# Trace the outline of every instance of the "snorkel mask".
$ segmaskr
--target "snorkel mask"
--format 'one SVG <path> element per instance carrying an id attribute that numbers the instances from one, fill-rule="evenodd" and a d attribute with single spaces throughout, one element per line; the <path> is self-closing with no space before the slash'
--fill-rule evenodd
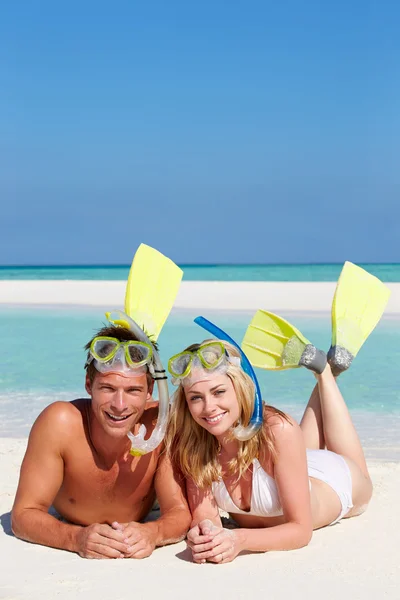
<path id="1" fill-rule="evenodd" d="M 127 341 L 121 341 L 116 338 L 105 336 L 96 336 L 91 343 L 89 351 L 89 357 L 86 363 L 85 368 L 93 361 L 96 370 L 102 373 L 108 373 L 115 372 L 123 375 L 125 374 L 129 376 L 141 375 L 149 371 L 154 378 L 155 371 L 152 363 L 153 355 L 153 346 L 144 342 L 131 340 Z"/>
<path id="2" fill-rule="evenodd" d="M 157 423 L 149 439 L 145 441 L 146 428 L 142 423 L 136 436 L 129 432 L 128 436 L 132 444 L 130 452 L 133 456 L 140 456 L 155 450 L 163 439 L 166 431 L 169 406 L 169 396 L 167 378 L 158 353 L 141 327 L 125 313 L 121 311 L 106 313 L 107 320 L 114 325 L 130 330 L 139 341 L 131 341 L 121 342 L 115 338 L 108 338 L 104 336 L 99 336 L 93 340 L 90 349 L 90 357 L 88 362 L 94 360 L 95 368 L 101 372 L 118 372 L 132 376 L 144 373 L 148 370 L 157 384 L 159 400 L 159 406 Z"/>
<path id="3" fill-rule="evenodd" d="M 220 341 L 216 340 L 203 343 L 195 349 L 184 351 L 170 358 L 168 364 L 168 368 L 169 372 L 172 376 L 172 385 L 189 385 L 197 378 L 195 373 L 207 371 L 226 373 L 231 363 L 240 366 L 240 357 L 230 356 L 227 350 Z"/>
<path id="4" fill-rule="evenodd" d="M 228 342 L 236 348 L 240 354 L 239 363 L 244 372 L 250 376 L 255 386 L 254 410 L 248 426 L 244 426 L 240 424 L 234 428 L 233 433 L 236 438 L 240 441 L 246 441 L 252 438 L 262 426 L 263 420 L 263 403 L 260 388 L 254 371 L 248 359 L 237 343 L 226 333 L 221 329 L 203 317 L 194 318 L 195 323 L 199 325 L 217 338 Z"/>

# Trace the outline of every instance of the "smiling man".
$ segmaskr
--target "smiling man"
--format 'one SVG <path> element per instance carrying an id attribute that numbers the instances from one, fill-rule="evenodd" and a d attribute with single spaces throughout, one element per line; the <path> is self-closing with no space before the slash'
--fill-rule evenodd
<path id="1" fill-rule="evenodd" d="M 155 547 L 183 540 L 191 520 L 185 497 L 183 477 L 172 467 L 161 443 L 155 449 L 141 456 L 132 456 L 129 435 L 137 433 L 140 425 L 145 425 L 149 436 L 156 425 L 158 411 L 157 403 L 151 401 L 154 382 L 153 348 L 139 340 L 130 330 L 116 326 L 104 327 L 87 345 L 88 357 L 86 365 L 86 390 L 91 398 L 50 404 L 38 417 L 32 428 L 25 456 L 22 464 L 18 488 L 12 512 L 12 528 L 15 535 L 28 541 L 76 552 L 84 558 L 143 558 L 149 556 Z M 157 521 L 141 523 L 148 514 L 157 495 L 161 514 Z M 52 505 L 64 519 L 60 520 L 48 513 Z"/>

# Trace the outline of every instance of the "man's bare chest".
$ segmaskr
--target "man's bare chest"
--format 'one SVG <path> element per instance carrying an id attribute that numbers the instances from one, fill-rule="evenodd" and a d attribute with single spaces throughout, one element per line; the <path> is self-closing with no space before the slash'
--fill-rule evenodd
<path id="1" fill-rule="evenodd" d="M 65 516 L 77 522 L 106 522 L 110 520 L 135 520 L 140 519 L 146 514 L 154 499 L 154 481 L 157 464 L 156 458 L 151 455 L 134 458 L 129 456 L 126 461 L 116 461 L 112 464 L 106 464 L 91 451 L 78 454 L 72 453 L 64 459 L 64 479 L 54 504 L 57 509 Z"/>

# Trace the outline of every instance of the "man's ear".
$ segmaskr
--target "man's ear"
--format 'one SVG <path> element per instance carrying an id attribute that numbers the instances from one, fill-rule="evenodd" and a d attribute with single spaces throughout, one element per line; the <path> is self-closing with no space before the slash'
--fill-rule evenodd
<path id="1" fill-rule="evenodd" d="M 147 400 L 149 400 L 151 399 L 154 387 L 155 380 L 153 378 L 149 383 L 149 378 L 147 378 L 148 383 L 148 387 Z"/>
<path id="2" fill-rule="evenodd" d="M 91 382 L 89 377 L 87 373 L 86 375 L 85 382 L 85 387 L 86 391 L 90 397 L 92 394 L 92 382 Z"/>

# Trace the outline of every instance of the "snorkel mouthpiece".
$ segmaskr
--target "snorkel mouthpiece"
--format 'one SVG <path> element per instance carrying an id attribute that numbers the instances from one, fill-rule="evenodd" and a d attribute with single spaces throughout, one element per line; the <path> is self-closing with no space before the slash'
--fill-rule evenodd
<path id="1" fill-rule="evenodd" d="M 157 423 L 149 439 L 144 439 L 147 431 L 145 425 L 141 425 L 137 434 L 127 433 L 131 443 L 130 455 L 135 456 L 141 456 L 155 450 L 164 438 L 167 426 L 169 405 L 169 394 L 166 374 L 157 351 L 152 344 L 151 341 L 141 327 L 132 319 L 128 315 L 121 311 L 106 312 L 107 320 L 114 325 L 130 330 L 136 336 L 138 340 L 151 345 L 153 349 L 153 365 L 149 365 L 149 370 L 157 384 L 159 400 L 159 409 Z"/>

